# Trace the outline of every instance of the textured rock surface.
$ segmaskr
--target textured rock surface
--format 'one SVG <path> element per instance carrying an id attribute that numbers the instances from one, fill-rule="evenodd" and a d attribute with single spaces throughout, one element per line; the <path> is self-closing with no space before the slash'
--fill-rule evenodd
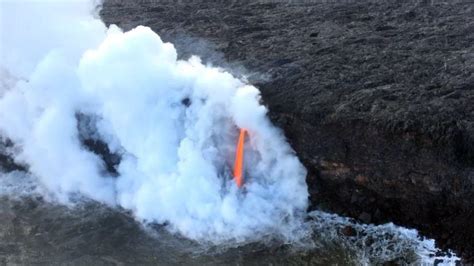
<path id="1" fill-rule="evenodd" d="M 0 136 L 0 171 L 8 172 L 17 170 L 24 171 L 28 169 L 26 167 L 15 162 L 14 161 L 11 155 L 11 150 L 15 148 L 13 144 L 10 140 L 6 139 L 5 139 Z"/>
<path id="2" fill-rule="evenodd" d="M 283 129 L 293 147 L 310 172 L 308 179 L 314 208 L 328 209 L 369 222 L 393 221 L 402 225 L 415 227 L 428 236 L 435 237 L 442 246 L 452 248 L 467 259 L 472 259 L 474 239 L 474 94 L 474 3 L 467 1 L 411 1 L 407 4 L 396 1 L 343 1 L 329 4 L 322 1 L 139 1 L 107 0 L 100 14 L 107 24 L 116 24 L 126 30 L 140 24 L 150 26 L 166 40 L 175 43 L 182 58 L 197 53 L 207 62 L 230 69 L 236 74 L 248 74 L 249 80 L 261 89 L 264 102 L 269 108 L 272 120 Z"/>

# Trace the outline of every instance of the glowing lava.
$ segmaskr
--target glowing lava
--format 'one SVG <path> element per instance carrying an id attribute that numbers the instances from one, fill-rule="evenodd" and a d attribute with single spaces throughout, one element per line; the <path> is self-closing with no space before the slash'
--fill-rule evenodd
<path id="1" fill-rule="evenodd" d="M 244 143 L 245 139 L 246 131 L 245 129 L 241 129 L 237 145 L 235 162 L 234 167 L 234 178 L 236 183 L 239 188 L 242 187 L 243 183 L 243 165 L 244 147 Z"/>

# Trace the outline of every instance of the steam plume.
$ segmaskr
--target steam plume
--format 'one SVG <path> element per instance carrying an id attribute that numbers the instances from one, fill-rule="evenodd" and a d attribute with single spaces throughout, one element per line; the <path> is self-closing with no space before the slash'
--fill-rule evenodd
<path id="1" fill-rule="evenodd" d="M 0 99 L 0 134 L 13 141 L 18 148 L 14 155 L 15 161 L 28 165 L 31 172 L 54 198 L 62 202 L 69 202 L 74 195 L 82 195 L 98 201 L 132 210 L 138 220 L 169 224 L 170 229 L 193 239 L 216 242 L 227 240 L 243 241 L 268 234 L 279 235 L 286 239 L 294 238 L 293 232 L 307 206 L 306 172 L 279 131 L 268 120 L 265 107 L 261 105 L 259 91 L 222 70 L 203 65 L 196 56 L 186 61 L 177 60 L 177 53 L 172 44 L 162 42 L 159 36 L 147 27 L 138 27 L 125 33 L 115 26 L 108 28 L 88 14 L 93 7 L 87 2 L 26 4 L 14 2 L 2 2 L 2 68 L 18 80 L 6 87 Z M 246 128 L 248 132 L 245 161 L 246 184 L 243 190 L 238 189 L 232 180 L 232 171 L 238 128 Z M 107 172 L 102 158 L 84 147 L 80 139 L 85 133 L 87 138 L 98 139 L 106 143 L 109 150 L 121 156 L 116 178 Z M 78 130 L 78 114 L 91 118 L 85 128 Z"/>

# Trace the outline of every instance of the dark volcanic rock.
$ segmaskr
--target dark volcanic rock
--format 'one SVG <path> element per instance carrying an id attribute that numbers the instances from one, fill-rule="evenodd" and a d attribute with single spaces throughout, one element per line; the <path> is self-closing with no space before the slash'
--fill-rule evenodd
<path id="1" fill-rule="evenodd" d="M 355 236 L 357 235 L 357 231 L 354 228 L 350 226 L 344 226 L 346 227 L 342 228 L 340 232 L 342 235 L 350 237 Z"/>
<path id="2" fill-rule="evenodd" d="M 261 89 L 265 105 L 269 107 L 271 119 L 284 130 L 287 137 L 310 173 L 308 177 L 313 206 L 328 209 L 357 218 L 363 213 L 374 222 L 394 221 L 399 224 L 416 227 L 428 236 L 436 238 L 443 247 L 453 248 L 467 259 L 473 259 L 474 227 L 474 109 L 474 4 L 470 1 L 367 1 L 343 1 L 329 4 L 320 1 L 137 1 L 107 0 L 100 14 L 107 24 L 117 24 L 125 30 L 140 24 L 150 26 L 165 40 L 175 43 L 180 55 L 185 58 L 192 54 L 198 54 L 207 62 L 226 67 L 236 74 L 249 74 L 249 80 Z"/>
<path id="3" fill-rule="evenodd" d="M 11 155 L 11 154 L 10 150 L 13 149 L 14 145 L 10 140 L 6 139 L 5 139 L 0 136 L 0 171 L 4 171 L 8 172 L 15 171 L 26 171 L 28 167 L 19 164 L 14 161 Z"/>
<path id="4" fill-rule="evenodd" d="M 122 155 L 115 151 L 111 151 L 107 143 L 98 133 L 97 127 L 97 123 L 100 118 L 98 117 L 82 113 L 76 113 L 75 116 L 77 123 L 77 127 L 79 134 L 79 139 L 81 143 L 87 150 L 96 154 L 102 159 L 103 167 L 103 171 L 105 175 L 118 176 L 117 168 L 119 164 L 122 159 Z"/>

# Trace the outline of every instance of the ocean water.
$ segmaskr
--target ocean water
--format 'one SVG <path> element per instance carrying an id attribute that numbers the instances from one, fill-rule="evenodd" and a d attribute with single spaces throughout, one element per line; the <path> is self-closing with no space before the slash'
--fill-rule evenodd
<path id="1" fill-rule="evenodd" d="M 310 212 L 306 221 L 311 228 L 311 233 L 306 241 L 290 244 L 270 237 L 244 243 L 223 243 L 219 245 L 191 240 L 177 233 L 169 232 L 166 224 L 146 223 L 138 222 L 126 209 L 114 208 L 79 196 L 74 203 L 67 205 L 51 202 L 39 193 L 40 188 L 31 176 L 20 173 L 0 175 L 0 218 L 2 222 L 0 229 L 0 265 L 29 265 L 33 264 L 54 265 L 297 265 L 401 265 L 452 265 L 460 260 L 452 253 L 441 253 L 436 248 L 433 240 L 425 239 L 415 231 L 389 224 L 379 226 L 359 224 L 350 219 L 319 211 Z M 350 227 L 351 234 L 342 233 Z"/>

